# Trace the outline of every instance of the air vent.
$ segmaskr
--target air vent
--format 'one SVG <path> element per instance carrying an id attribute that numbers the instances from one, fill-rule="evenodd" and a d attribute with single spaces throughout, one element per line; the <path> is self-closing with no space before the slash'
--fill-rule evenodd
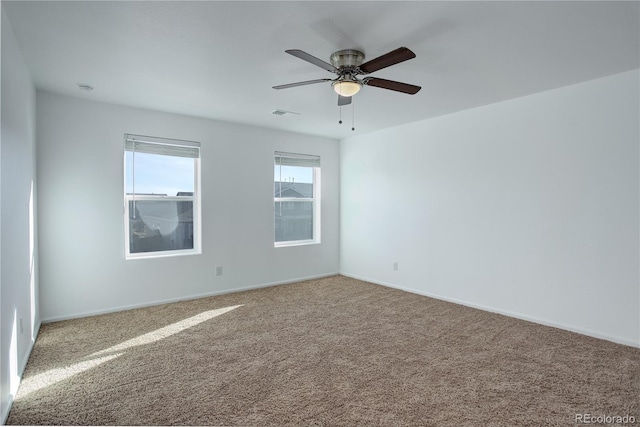
<path id="1" fill-rule="evenodd" d="M 272 112 L 273 115 L 277 115 L 280 116 L 284 115 L 289 114 L 299 115 L 301 113 L 298 113 L 290 111 L 278 109 Z"/>
<path id="2" fill-rule="evenodd" d="M 91 85 L 80 83 L 76 86 L 81 90 L 87 92 L 89 92 L 93 90 L 94 89 Z"/>

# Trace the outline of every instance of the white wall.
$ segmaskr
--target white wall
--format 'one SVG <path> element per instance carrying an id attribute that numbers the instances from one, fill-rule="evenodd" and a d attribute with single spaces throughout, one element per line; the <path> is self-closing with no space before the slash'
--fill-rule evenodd
<path id="1" fill-rule="evenodd" d="M 52 320 L 275 283 L 338 273 L 339 266 L 339 141 L 248 126 L 100 103 L 38 91 L 37 102 L 37 132 L 40 232 L 41 311 L 43 320 Z M 124 256 L 123 190 L 123 137 L 126 133 L 200 141 L 202 180 L 202 255 L 125 261 Z M 276 150 L 320 155 L 322 166 L 322 244 L 283 248 L 274 248 L 273 179 L 273 157 Z M 215 277 L 215 266 L 223 266 L 223 276 Z"/>
<path id="2" fill-rule="evenodd" d="M 2 7 L 1 20 L 1 87 L 0 204 L 0 385 L 1 404 L 0 423 L 5 421 L 18 385 L 19 379 L 25 366 L 39 326 L 36 222 L 35 211 L 35 163 L 35 91 L 23 58 L 15 39 L 12 28 Z"/>
<path id="3" fill-rule="evenodd" d="M 341 141 L 341 273 L 441 298 L 640 347 L 639 226 L 639 74 L 638 70 Z M 392 262 L 398 261 L 398 271 L 393 271 Z"/>

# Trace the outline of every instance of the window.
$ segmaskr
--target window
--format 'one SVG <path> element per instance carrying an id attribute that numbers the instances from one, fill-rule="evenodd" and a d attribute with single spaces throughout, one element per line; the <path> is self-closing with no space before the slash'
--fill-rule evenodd
<path id="1" fill-rule="evenodd" d="M 307 244 L 320 243 L 320 156 L 275 152 L 274 179 L 275 247 Z"/>
<path id="2" fill-rule="evenodd" d="M 126 259 L 176 255 L 197 254 L 201 252 L 200 237 L 200 143 L 126 134 L 125 142 L 124 168 L 125 172 L 124 201 L 125 241 Z"/>

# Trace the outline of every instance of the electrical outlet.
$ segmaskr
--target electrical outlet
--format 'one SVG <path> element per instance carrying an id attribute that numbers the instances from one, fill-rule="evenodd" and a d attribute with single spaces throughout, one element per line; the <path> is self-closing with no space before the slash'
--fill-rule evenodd
<path id="1" fill-rule="evenodd" d="M 223 273 L 222 266 L 217 266 L 215 272 L 216 270 L 216 276 L 221 276 Z"/>
<path id="2" fill-rule="evenodd" d="M 398 271 L 398 262 L 396 261 L 397 262 L 393 262 L 393 269 L 394 271 Z"/>

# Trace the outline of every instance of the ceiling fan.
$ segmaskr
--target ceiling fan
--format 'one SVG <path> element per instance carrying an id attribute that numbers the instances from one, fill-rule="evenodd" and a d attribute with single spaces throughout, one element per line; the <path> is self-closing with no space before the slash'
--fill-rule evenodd
<path id="1" fill-rule="evenodd" d="M 330 64 L 299 49 L 286 50 L 285 52 L 338 75 L 335 79 L 319 79 L 274 86 L 273 89 L 285 89 L 293 87 L 326 82 L 330 81 L 334 90 L 338 95 L 338 106 L 351 104 L 351 97 L 357 93 L 364 85 L 386 89 L 413 95 L 419 91 L 422 87 L 404 83 L 373 77 L 357 78 L 361 75 L 366 75 L 385 68 L 416 57 L 412 51 L 405 47 L 401 47 L 364 63 L 365 55 L 361 51 L 350 49 L 334 52 L 330 57 Z"/>

